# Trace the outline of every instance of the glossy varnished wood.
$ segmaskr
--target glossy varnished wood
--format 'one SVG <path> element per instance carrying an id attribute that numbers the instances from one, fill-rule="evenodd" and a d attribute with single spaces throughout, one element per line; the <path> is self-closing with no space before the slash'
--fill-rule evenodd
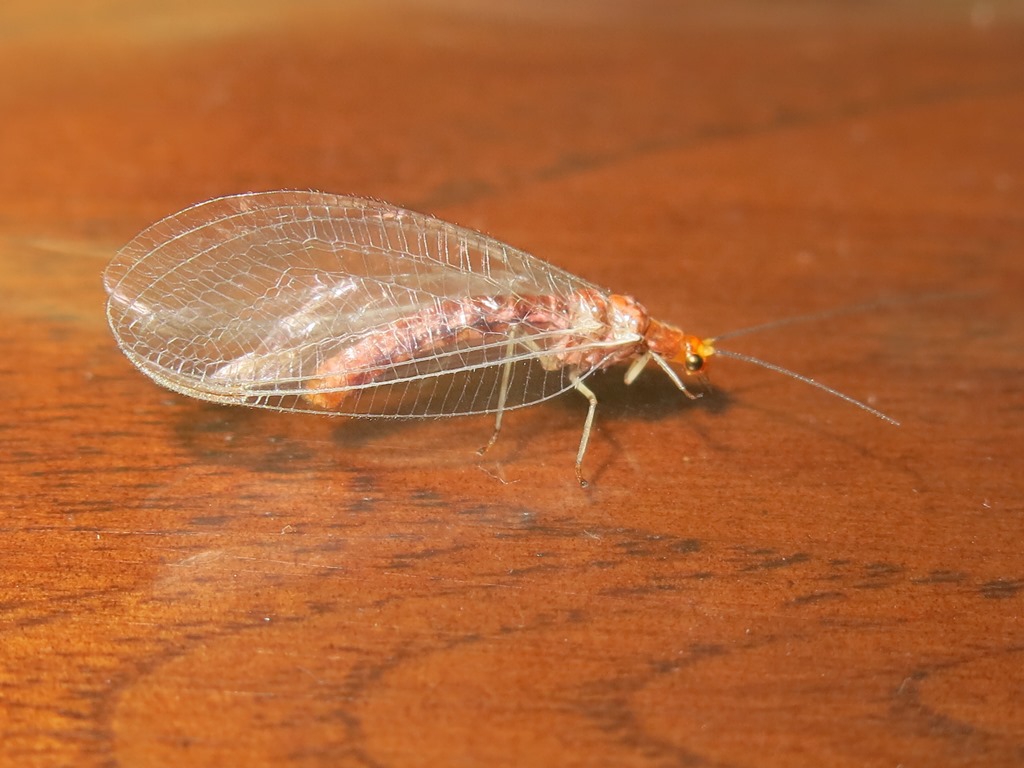
<path id="1" fill-rule="evenodd" d="M 12 765 L 1019 765 L 1024 763 L 1024 482 L 1021 477 L 1024 211 L 1024 21 L 1013 3 L 880 4 L 666 4 L 522 3 L 303 4 L 222 2 L 195 12 L 187 2 L 125 17 L 123 3 L 68 4 L 65 15 L 16 1 L 0 12 L 0 285 L 0 387 L 6 406 L 0 419 L 0 763 Z M 629 388 L 609 374 L 594 382 L 601 404 L 587 462 L 592 488 L 579 490 L 571 467 L 586 404 L 574 396 L 509 415 L 499 443 L 481 460 L 491 421 L 367 422 L 259 412 L 200 404 L 159 389 L 121 357 L 105 324 L 100 273 L 114 250 L 153 219 L 215 194 L 287 186 L 376 196 L 471 225 L 644 302 L 655 316 L 702 335 L 883 298 L 888 306 L 736 339 L 727 345 L 812 375 L 901 419 L 899 429 L 793 381 L 730 360 L 715 361 L 709 394 L 691 403 L 654 369 Z"/>

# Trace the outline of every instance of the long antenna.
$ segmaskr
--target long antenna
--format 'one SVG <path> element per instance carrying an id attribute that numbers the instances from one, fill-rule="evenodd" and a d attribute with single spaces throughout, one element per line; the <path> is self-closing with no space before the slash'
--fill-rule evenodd
<path id="1" fill-rule="evenodd" d="M 888 423 L 899 426 L 899 422 L 895 419 L 863 402 L 856 399 L 813 379 L 778 365 L 741 353 L 714 348 L 714 355 L 727 357 L 747 362 L 785 375 L 810 385 L 860 408 Z M 710 342 L 717 342 L 717 338 Z"/>
<path id="2" fill-rule="evenodd" d="M 876 309 L 914 304 L 942 299 L 967 299 L 976 298 L 984 294 L 967 292 L 937 292 L 918 296 L 884 298 L 849 306 L 785 318 L 730 331 L 714 336 L 716 341 L 773 329 L 793 324 L 799 324 L 864 312 Z"/>

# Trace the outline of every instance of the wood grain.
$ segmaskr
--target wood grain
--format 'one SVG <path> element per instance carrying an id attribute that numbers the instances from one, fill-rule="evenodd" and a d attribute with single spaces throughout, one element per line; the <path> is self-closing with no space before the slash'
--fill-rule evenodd
<path id="1" fill-rule="evenodd" d="M 1007 766 L 1024 764 L 1024 482 L 1021 378 L 1024 341 L 1024 17 L 1015 3 L 583 3 L 293 3 L 220 0 L 203 4 L 33 3 L 15 0 L 0 10 L 0 285 L 0 388 L 7 402 L 0 420 L 0 763 L 7 765 L 266 765 Z M 219 193 L 291 187 L 378 196 L 478 228 L 644 302 L 655 315 L 703 335 L 878 300 L 886 306 L 737 338 L 727 345 L 816 377 L 901 419 L 898 429 L 795 381 L 734 361 L 718 361 L 707 396 L 691 404 L 653 370 L 629 389 L 613 374 L 594 382 L 601 404 L 587 464 L 593 487 L 579 490 L 571 466 L 586 404 L 573 396 L 510 415 L 498 445 L 482 460 L 474 452 L 491 434 L 488 418 L 386 424 L 266 413 L 197 403 L 157 388 L 120 355 L 105 324 L 100 273 L 115 249 L 154 219 Z"/>

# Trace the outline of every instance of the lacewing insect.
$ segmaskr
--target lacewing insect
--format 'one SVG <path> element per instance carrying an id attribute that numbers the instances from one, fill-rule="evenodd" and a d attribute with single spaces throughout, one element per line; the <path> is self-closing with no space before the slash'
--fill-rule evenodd
<path id="1" fill-rule="evenodd" d="M 863 403 L 804 376 L 748 356 L 716 348 L 714 339 L 698 337 L 652 318 L 636 299 L 611 292 L 481 233 L 371 199 L 298 191 L 279 191 L 223 197 L 195 205 L 150 226 L 118 252 L 104 273 L 109 324 L 122 351 L 141 371 L 168 389 L 204 400 L 289 411 L 400 418 L 495 414 L 494 432 L 484 451 L 497 439 L 505 411 L 532 405 L 574 389 L 589 401 L 575 465 L 577 479 L 585 487 L 582 466 L 598 402 L 585 380 L 596 371 L 624 363 L 627 385 L 653 362 L 689 397 L 686 380 L 702 375 L 711 356 L 731 356 L 781 372 L 824 390 L 892 423 L 893 419 Z"/>

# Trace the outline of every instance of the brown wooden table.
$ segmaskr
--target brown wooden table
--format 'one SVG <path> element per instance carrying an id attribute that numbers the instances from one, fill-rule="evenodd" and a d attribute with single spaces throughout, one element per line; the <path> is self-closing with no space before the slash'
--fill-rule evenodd
<path id="1" fill-rule="evenodd" d="M 1024 16 L 1018 3 L 849 3 L 319 2 L 96 3 L 11 1 L 0 12 L 0 389 L 6 402 L 0 422 L 0 762 L 6 765 L 480 765 L 907 766 L 1024 764 L 1024 399 L 1021 394 L 1024 312 Z M 381 197 L 486 231 L 599 283 L 637 296 L 658 316 L 704 334 L 879 300 L 884 306 L 738 338 L 728 345 L 815 377 L 902 420 L 898 428 L 788 378 L 731 360 L 716 361 L 708 396 L 691 403 L 655 370 L 627 389 L 617 373 L 593 379 L 601 405 L 587 465 L 593 487 L 581 491 L 571 469 L 586 403 L 574 395 L 509 415 L 501 441 L 482 459 L 474 453 L 491 432 L 489 417 L 399 423 L 298 416 L 203 404 L 160 389 L 125 361 L 106 326 L 101 271 L 118 247 L 154 219 L 216 194 L 271 188 L 313 188 Z"/>

